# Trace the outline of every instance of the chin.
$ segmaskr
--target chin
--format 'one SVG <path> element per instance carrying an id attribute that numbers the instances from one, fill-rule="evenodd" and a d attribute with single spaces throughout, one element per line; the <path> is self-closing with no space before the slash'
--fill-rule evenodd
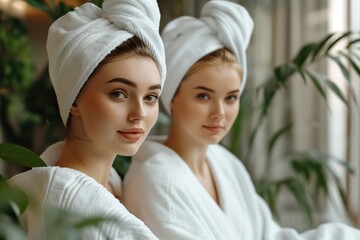
<path id="1" fill-rule="evenodd" d="M 207 138 L 202 140 L 203 143 L 209 145 L 217 144 L 223 139 L 218 137 L 211 138 L 207 137 Z"/>
<path id="2" fill-rule="evenodd" d="M 136 154 L 139 149 L 141 145 L 142 144 L 136 144 L 128 146 L 124 146 L 120 149 L 122 150 L 120 152 L 119 150 L 117 154 L 123 156 L 132 156 Z"/>

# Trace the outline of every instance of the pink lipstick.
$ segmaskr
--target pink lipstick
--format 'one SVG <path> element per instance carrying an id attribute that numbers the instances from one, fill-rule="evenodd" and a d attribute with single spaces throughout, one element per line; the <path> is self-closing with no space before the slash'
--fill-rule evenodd
<path id="1" fill-rule="evenodd" d="M 118 131 L 118 132 L 122 137 L 128 141 L 133 142 L 139 141 L 142 136 L 144 132 L 145 131 L 141 128 L 131 128 L 122 131 Z"/>

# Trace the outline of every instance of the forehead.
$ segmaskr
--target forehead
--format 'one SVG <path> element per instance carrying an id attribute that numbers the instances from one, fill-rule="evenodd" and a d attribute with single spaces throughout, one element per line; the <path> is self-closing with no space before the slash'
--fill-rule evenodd
<path id="1" fill-rule="evenodd" d="M 125 55 L 113 58 L 100 66 L 96 72 L 89 81 L 91 82 L 96 79 L 100 82 L 103 81 L 107 81 L 113 78 L 125 78 L 131 81 L 133 81 L 139 84 L 150 85 L 157 84 L 161 83 L 160 73 L 158 68 L 156 64 L 152 58 L 148 57 L 133 54 L 129 55 Z"/>
<path id="2" fill-rule="evenodd" d="M 221 63 L 223 64 L 211 65 L 204 65 L 196 71 L 184 79 L 181 84 L 182 85 L 191 87 L 200 84 L 204 86 L 212 86 L 221 85 L 225 87 L 234 88 L 240 88 L 241 83 L 242 79 L 242 75 L 241 70 L 237 64 L 231 63 Z"/>

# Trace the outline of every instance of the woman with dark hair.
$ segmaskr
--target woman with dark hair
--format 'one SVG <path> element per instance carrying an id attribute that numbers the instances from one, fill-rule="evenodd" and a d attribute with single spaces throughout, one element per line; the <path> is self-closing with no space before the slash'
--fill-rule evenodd
<path id="1" fill-rule="evenodd" d="M 104 0 L 102 9 L 91 3 L 86 3 L 56 20 L 50 27 L 47 44 L 50 77 L 56 93 L 61 116 L 67 130 L 65 141 L 50 146 L 42 155 L 48 166 L 33 169 L 15 176 L 9 182 L 20 187 L 38 204 L 36 208 L 29 207 L 25 214 L 27 228 L 30 238 L 57 239 L 53 232 L 48 230 L 45 216 L 50 208 L 58 208 L 74 213 L 80 218 L 99 216 L 112 219 L 97 226 L 83 228 L 82 239 L 157 239 L 144 224 L 144 223 L 129 213 L 120 201 L 121 195 L 121 180 L 112 167 L 116 155 L 130 156 L 135 154 L 156 121 L 158 114 L 158 101 L 165 76 L 165 62 L 163 45 L 158 31 L 160 15 L 156 0 L 127 1 L 123 0 Z"/>

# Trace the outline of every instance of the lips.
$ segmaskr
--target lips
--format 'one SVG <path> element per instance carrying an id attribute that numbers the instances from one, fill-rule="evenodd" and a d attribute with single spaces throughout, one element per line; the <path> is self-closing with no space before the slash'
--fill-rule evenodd
<path id="1" fill-rule="evenodd" d="M 144 130 L 140 128 L 132 128 L 121 131 L 118 131 L 118 132 L 122 137 L 128 141 L 133 142 L 135 142 L 141 139 L 142 135 L 144 134 Z"/>
<path id="2" fill-rule="evenodd" d="M 223 126 L 215 125 L 203 125 L 203 127 L 213 133 L 219 133 L 223 131 L 224 129 L 224 127 Z"/>

